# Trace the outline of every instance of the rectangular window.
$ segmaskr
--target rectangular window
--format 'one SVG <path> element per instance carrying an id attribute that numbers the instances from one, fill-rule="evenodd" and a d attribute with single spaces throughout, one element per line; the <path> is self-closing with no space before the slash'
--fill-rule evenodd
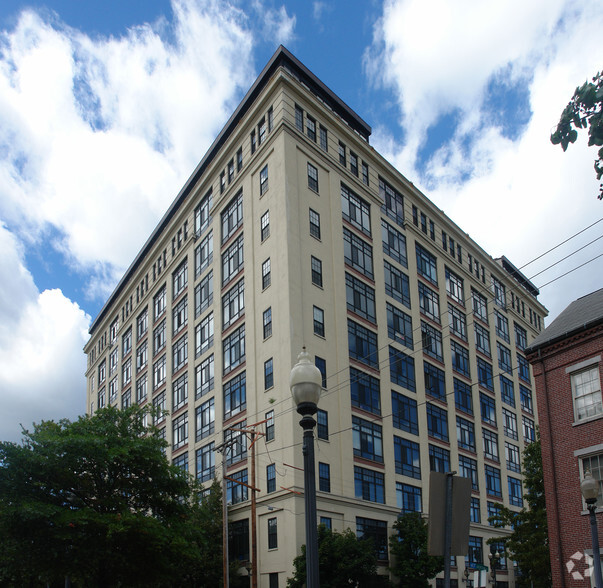
<path id="1" fill-rule="evenodd" d="M 523 503 L 522 488 L 521 480 L 509 476 L 508 480 L 509 500 L 510 504 L 519 507 L 523 507 Z"/>
<path id="2" fill-rule="evenodd" d="M 413 512 L 422 512 L 422 497 L 421 488 L 407 484 L 396 482 L 396 490 L 397 506 L 402 513 Z"/>
<path id="3" fill-rule="evenodd" d="M 229 561 L 249 561 L 249 518 L 229 523 Z"/>
<path id="4" fill-rule="evenodd" d="M 531 381 L 530 374 L 530 369 L 529 364 L 526 358 L 519 354 L 517 354 L 518 372 L 519 378 L 528 383 Z"/>
<path id="5" fill-rule="evenodd" d="M 265 289 L 270 286 L 271 282 L 271 262 L 269 257 L 262 264 L 261 273 L 262 271 L 262 288 Z"/>
<path id="6" fill-rule="evenodd" d="M 273 360 L 272 358 L 271 358 L 264 362 L 264 390 L 268 390 L 274 386 Z"/>
<path id="7" fill-rule="evenodd" d="M 243 194 L 241 189 L 232 199 L 221 214 L 222 245 L 236 232 L 236 230 L 243 224 Z"/>
<path id="8" fill-rule="evenodd" d="M 460 311 L 457 307 L 449 303 L 448 307 L 449 327 L 452 334 L 467 342 L 467 331 L 466 318 L 464 313 Z"/>
<path id="9" fill-rule="evenodd" d="M 354 455 L 360 457 L 374 461 L 383 462 L 382 426 L 378 425 L 355 416 L 352 417 L 353 429 L 353 445 Z"/>
<path id="10" fill-rule="evenodd" d="M 440 318 L 439 295 L 434 291 L 419 281 L 418 284 L 419 302 L 420 310 L 424 315 L 438 323 L 440 323 Z"/>
<path id="11" fill-rule="evenodd" d="M 196 366 L 195 377 L 195 397 L 197 399 L 214 389 L 214 354 L 205 359 L 200 365 Z"/>
<path id="12" fill-rule="evenodd" d="M 237 172 L 240 172 L 243 166 L 243 161 L 242 148 L 239 148 L 236 153 L 236 158 Z"/>
<path id="13" fill-rule="evenodd" d="M 494 294 L 494 298 L 495 304 L 499 306 L 504 309 L 506 309 L 506 292 L 504 284 L 492 275 L 491 278 L 491 287 Z"/>
<path id="14" fill-rule="evenodd" d="M 483 560 L 482 537 L 469 536 L 468 554 L 465 558 L 465 567 L 474 568 L 478 564 L 483 564 Z"/>
<path id="15" fill-rule="evenodd" d="M 199 245 L 195 249 L 195 279 L 199 277 L 204 270 L 210 265 L 213 259 L 213 233 L 211 230 L 203 239 Z"/>
<path id="16" fill-rule="evenodd" d="M 183 446 L 188 443 L 188 413 L 186 412 L 173 420 L 172 426 L 173 430 L 173 451 Z"/>
<path id="17" fill-rule="evenodd" d="M 470 510 L 470 522 L 475 523 L 481 523 L 481 513 L 480 502 L 479 498 L 475 497 L 471 497 Z"/>
<path id="18" fill-rule="evenodd" d="M 265 413 L 265 440 L 270 441 L 274 440 L 275 436 L 275 428 L 274 411 L 272 410 Z"/>
<path id="19" fill-rule="evenodd" d="M 393 426 L 399 429 L 413 434 L 418 435 L 418 420 L 417 401 L 399 393 L 392 391 L 391 393 L 393 420 Z"/>
<path id="20" fill-rule="evenodd" d="M 362 281 L 354 276 L 346 272 L 345 276 L 346 288 L 346 295 L 347 309 L 352 312 L 374 323 L 376 322 L 375 293 L 374 289 L 367 285 Z"/>
<path id="21" fill-rule="evenodd" d="M 598 508 L 603 507 L 603 454 L 594 454 L 581 459 L 582 472 L 590 471 L 593 478 L 599 482 L 599 491 L 596 504 Z"/>
<path id="22" fill-rule="evenodd" d="M 262 242 L 266 240 L 270 234 L 270 222 L 269 211 L 267 211 L 261 216 L 260 223 L 260 228 L 261 240 Z"/>
<path id="23" fill-rule="evenodd" d="M 435 438 L 445 441 L 449 440 L 448 432 L 447 411 L 434 404 L 428 403 L 426 404 L 427 426 L 429 435 Z"/>
<path id="24" fill-rule="evenodd" d="M 175 335 L 179 332 L 186 326 L 188 319 L 188 309 L 187 298 L 185 295 L 180 301 L 173 309 L 173 335 Z"/>
<path id="25" fill-rule="evenodd" d="M 221 194 L 225 191 L 226 187 L 226 176 L 224 171 L 223 170 L 220 174 L 220 192 Z M 251 137 L 252 141 L 252 153 L 255 148 L 255 133 L 252 133 Z"/>
<path id="26" fill-rule="evenodd" d="M 515 407 L 515 403 L 514 386 L 513 381 L 501 375 L 500 377 L 501 398 L 502 402 L 503 402 L 514 408 Z"/>
<path id="27" fill-rule="evenodd" d="M 318 466 L 319 480 L 319 490 L 323 492 L 331 492 L 330 477 L 330 465 L 325 463 L 319 462 Z"/>
<path id="28" fill-rule="evenodd" d="M 499 337 L 508 343 L 510 342 L 509 327 L 508 320 L 502 313 L 495 309 L 494 312 L 495 327 L 496 333 Z"/>
<path id="29" fill-rule="evenodd" d="M 165 382 L 166 376 L 166 357 L 164 354 L 160 359 L 155 362 L 153 366 L 153 379 L 154 377 L 153 388 L 154 390 L 161 386 Z"/>
<path id="30" fill-rule="evenodd" d="M 329 517 L 320 516 L 320 524 L 325 526 L 327 529 L 331 530 L 332 528 L 332 519 Z"/>
<path id="31" fill-rule="evenodd" d="M 475 337 L 476 349 L 480 352 L 489 357 L 491 357 L 490 338 L 489 331 L 479 323 L 475 322 L 474 325 Z"/>
<path id="32" fill-rule="evenodd" d="M 533 420 L 525 416 L 522 416 L 522 420 L 524 441 L 527 444 L 534 442 L 536 440 L 535 429 L 535 424 Z"/>
<path id="33" fill-rule="evenodd" d="M 152 402 L 153 406 L 153 424 L 156 425 L 164 421 L 166 416 L 165 412 L 166 408 L 165 401 L 165 392 L 162 392 L 154 398 Z"/>
<path id="34" fill-rule="evenodd" d="M 202 199 L 199 205 L 195 209 L 195 234 L 197 237 L 201 235 L 204 230 L 209 226 L 211 220 L 210 213 L 212 205 L 212 192 L 211 188 Z"/>
<path id="35" fill-rule="evenodd" d="M 426 235 L 427 233 L 427 218 L 425 214 L 423 213 L 420 214 L 421 225 L 421 229 Z"/>
<path id="36" fill-rule="evenodd" d="M 250 133 L 250 149 L 252 155 L 255 151 L 257 146 L 257 144 L 255 129 Z M 223 191 L 223 187 L 221 183 L 221 192 Z"/>
<path id="37" fill-rule="evenodd" d="M 403 226 L 404 222 L 404 201 L 403 196 L 388 183 L 383 178 L 379 178 L 379 194 L 384 203 L 382 207 L 382 212 L 397 223 L 398 225 Z"/>
<path id="38" fill-rule="evenodd" d="M 310 235 L 320 240 L 321 236 L 320 220 L 320 216 L 317 212 L 312 209 L 309 209 L 309 227 Z"/>
<path id="39" fill-rule="evenodd" d="M 503 421 L 503 429 L 505 436 L 515 440 L 519 439 L 518 438 L 518 432 L 516 415 L 512 412 L 503 407 L 502 411 Z"/>
<path id="40" fill-rule="evenodd" d="M 344 245 L 344 259 L 346 264 L 361 272 L 370 279 L 374 279 L 373 268 L 373 263 L 372 246 L 367 243 L 351 232 L 348 228 L 343 227 Z"/>
<path id="41" fill-rule="evenodd" d="M 457 409 L 467 414 L 471 415 L 473 414 L 472 397 L 472 391 L 471 386 L 456 378 L 453 378 L 453 382 L 455 395 L 455 405 Z"/>
<path id="42" fill-rule="evenodd" d="M 227 503 L 234 505 L 246 501 L 248 498 L 248 476 L 247 469 L 241 470 L 228 475 L 232 479 L 227 480 Z"/>
<path id="43" fill-rule="evenodd" d="M 127 331 L 122 337 L 122 358 L 128 355 L 132 348 L 132 328 L 130 327 Z"/>
<path id="44" fill-rule="evenodd" d="M 470 479 L 471 480 L 472 490 L 479 490 L 478 478 L 477 461 L 473 459 L 463 455 L 459 455 L 459 476 Z"/>
<path id="45" fill-rule="evenodd" d="M 223 385 L 224 403 L 224 420 L 228 419 L 242 411 L 246 408 L 246 378 L 245 371 Z"/>
<path id="46" fill-rule="evenodd" d="M 258 145 L 261 145 L 264 141 L 266 137 L 267 129 L 266 122 L 264 117 L 262 117 L 259 122 L 258 127 Z"/>
<path id="47" fill-rule="evenodd" d="M 483 429 L 482 433 L 483 439 L 483 445 L 484 457 L 491 460 L 498 462 L 499 460 L 498 438 L 497 434 L 487 429 Z"/>
<path id="48" fill-rule="evenodd" d="M 316 167 L 308 162 L 307 164 L 307 168 L 308 188 L 312 190 L 317 193 L 319 192 L 318 171 Z"/>
<path id="49" fill-rule="evenodd" d="M 472 289 L 472 304 L 473 314 L 487 324 L 488 322 L 488 318 L 487 301 L 486 297 L 482 295 L 476 291 Z"/>
<path id="50" fill-rule="evenodd" d="M 514 323 L 515 337 L 515 341 L 517 349 L 523 351 L 527 346 L 527 331 L 522 327 L 516 323 Z"/>
<path id="51" fill-rule="evenodd" d="M 398 308 L 389 303 L 386 303 L 387 320 L 388 328 L 388 335 L 392 340 L 396 341 L 413 350 L 413 333 L 411 316 L 398 309 Z"/>
<path id="52" fill-rule="evenodd" d="M 415 243 L 417 263 L 417 270 L 420 275 L 435 285 L 438 285 L 437 274 L 437 263 L 435 257 L 420 245 Z"/>
<path id="53" fill-rule="evenodd" d="M 313 309 L 313 330 L 315 334 L 321 337 L 325 336 L 324 311 L 318 307 L 314 306 Z"/>
<path id="54" fill-rule="evenodd" d="M 172 411 L 176 411 L 187 403 L 188 399 L 188 373 L 184 373 L 183 375 L 179 377 L 173 382 L 172 387 L 173 398 L 172 403 Z"/>
<path id="55" fill-rule="evenodd" d="M 141 403 L 146 400 L 147 396 L 147 383 L 148 381 L 147 374 L 142 375 L 136 382 L 136 399 L 137 403 Z"/>
<path id="56" fill-rule="evenodd" d="M 348 335 L 349 353 L 350 357 L 371 367 L 378 368 L 378 352 L 377 335 L 373 332 L 361 325 L 348 319 Z"/>
<path id="57" fill-rule="evenodd" d="M 110 354 L 109 359 L 109 376 L 113 375 L 116 371 L 118 366 L 118 355 L 119 351 L 117 346 L 116 346 Z"/>
<path id="58" fill-rule="evenodd" d="M 444 400 L 446 395 L 445 378 L 445 374 L 443 370 L 429 363 L 424 362 L 424 370 L 425 392 L 431 396 L 437 398 Z"/>
<path id="59" fill-rule="evenodd" d="M 195 417 L 196 415 L 196 421 L 195 434 L 196 442 L 214 433 L 215 429 L 215 413 L 214 398 L 211 398 L 196 408 Z"/>
<path id="60" fill-rule="evenodd" d="M 245 306 L 244 303 L 244 280 L 242 279 L 227 292 L 226 292 L 222 298 L 222 328 L 225 329 L 235 322 L 240 317 L 243 315 Z"/>
<path id="61" fill-rule="evenodd" d="M 195 288 L 194 294 L 195 310 L 195 318 L 199 317 L 213 302 L 213 271 L 210 271 Z"/>
<path id="62" fill-rule="evenodd" d="M 533 415 L 533 407 L 532 394 L 531 390 L 524 386 L 520 384 L 519 386 L 520 392 L 520 401 L 522 409 L 523 410 Z"/>
<path id="63" fill-rule="evenodd" d="M 184 260 L 177 269 L 173 272 L 173 301 L 177 298 L 181 292 L 183 292 L 187 285 L 188 281 L 188 277 L 187 260 Z"/>
<path id="64" fill-rule="evenodd" d="M 370 237 L 371 235 L 370 206 L 367 202 L 358 196 L 342 183 L 341 186 L 342 212 L 343 218 L 364 233 Z"/>
<path id="65" fill-rule="evenodd" d="M 245 361 L 245 325 L 243 325 L 223 340 L 223 374 L 227 373 Z"/>
<path id="66" fill-rule="evenodd" d="M 483 422 L 495 427 L 497 426 L 496 409 L 495 400 L 488 395 L 480 392 L 480 404 L 481 418 Z"/>
<path id="67" fill-rule="evenodd" d="M 509 349 L 497 341 L 498 361 L 499 368 L 508 373 L 512 374 L 513 370 L 512 369 L 511 354 Z"/>
<path id="68" fill-rule="evenodd" d="M 315 257 L 311 255 L 311 275 L 312 283 L 320 287 L 324 286 L 323 285 L 322 274 L 322 261 Z"/>
<path id="69" fill-rule="evenodd" d="M 354 368 L 350 368 L 350 379 L 351 399 L 352 405 L 372 413 L 377 414 L 381 414 L 380 395 L 380 385 L 379 380 Z"/>
<path id="70" fill-rule="evenodd" d="M 327 130 L 324 126 L 320 125 L 319 130 L 319 142 L 320 146 L 323 151 L 328 152 L 328 134 Z"/>
<path id="71" fill-rule="evenodd" d="M 384 262 L 385 278 L 385 293 L 409 308 L 411 307 L 410 299 L 409 280 L 408 276 L 386 261 Z"/>
<path id="72" fill-rule="evenodd" d="M 117 398 L 117 394 L 119 386 L 118 385 L 118 376 L 115 376 L 109 383 L 109 400 L 112 404 Z"/>
<path id="73" fill-rule="evenodd" d="M 489 390 L 493 392 L 494 391 L 492 367 L 493 366 L 478 356 L 477 361 L 478 377 L 478 381 L 480 386 Z"/>
<path id="74" fill-rule="evenodd" d="M 464 293 L 463 280 L 449 269 L 447 266 L 445 271 L 446 279 L 446 289 L 449 296 L 454 300 L 464 306 L 465 304 L 464 297 Z"/>
<path id="75" fill-rule="evenodd" d="M 267 192 L 269 184 L 268 183 L 268 166 L 267 164 L 261 169 L 260 174 L 260 196 L 264 195 Z"/>
<path id="76" fill-rule="evenodd" d="M 406 244 L 406 239 L 404 235 L 384 220 L 381 221 L 383 252 L 405 267 L 408 267 Z"/>
<path id="77" fill-rule="evenodd" d="M 455 341 L 451 340 L 451 345 L 452 365 L 454 370 L 463 375 L 470 378 L 469 354 L 467 349 Z"/>
<path id="78" fill-rule="evenodd" d="M 420 447 L 418 443 L 402 438 L 398 437 L 394 435 L 394 447 L 395 465 L 396 473 L 417 479 L 421 479 L 420 456 Z"/>
<path id="79" fill-rule="evenodd" d="M 317 425 L 317 439 L 329 440 L 328 419 L 328 415 L 327 411 L 322 410 L 318 409 L 316 417 Z"/>
<path id="80" fill-rule="evenodd" d="M 122 395 L 121 404 L 122 402 L 122 409 L 125 409 L 131 406 L 131 389 L 130 389 L 125 392 Z"/>
<path id="81" fill-rule="evenodd" d="M 214 326 L 213 313 L 210 313 L 195 327 L 195 356 L 196 358 L 205 353 L 213 346 L 214 334 Z"/>
<path id="82" fill-rule="evenodd" d="M 246 425 L 246 420 L 243 420 L 234 425 L 233 429 L 226 429 L 223 433 L 224 441 L 229 447 L 226 453 L 226 464 L 229 465 L 239 462 L 247 458 L 247 436 L 239 430 L 235 429 L 245 429 Z"/>
<path id="83" fill-rule="evenodd" d="M 146 307 L 141 314 L 137 318 L 137 342 L 147 333 L 148 327 L 148 312 Z"/>
<path id="84" fill-rule="evenodd" d="M 166 288 L 164 285 L 154 297 L 154 319 L 155 321 L 163 315 L 166 309 Z"/>
<path id="85" fill-rule="evenodd" d="M 234 161 L 235 160 L 231 159 L 228 164 L 227 168 L 228 176 L 228 183 L 230 184 L 232 181 L 234 177 Z"/>
<path id="86" fill-rule="evenodd" d="M 147 354 L 148 344 L 146 340 L 136 349 L 136 372 L 138 373 L 147 366 L 148 358 L 148 352 Z"/>
<path id="87" fill-rule="evenodd" d="M 295 106 L 295 124 L 298 130 L 302 132 L 303 132 L 304 128 L 303 121 L 303 110 L 300 106 L 296 105 Z"/>
<path id="88" fill-rule="evenodd" d="M 358 176 L 358 156 L 350 150 L 350 171 L 356 176 Z"/>
<path id="89" fill-rule="evenodd" d="M 408 389 L 414 392 L 416 391 L 415 375 L 414 362 L 414 358 L 390 346 L 389 348 L 390 366 L 390 378 L 393 383 Z"/>
<path id="90" fill-rule="evenodd" d="M 243 249 L 243 235 L 240 235 L 224 252 L 222 255 L 222 286 L 225 286 L 243 267 L 244 260 Z"/>
<path id="91" fill-rule="evenodd" d="M 383 473 L 356 466 L 354 467 L 355 481 L 355 496 L 360 499 L 385 504 L 384 476 Z"/>
<path id="92" fill-rule="evenodd" d="M 356 517 L 356 535 L 358 539 L 367 539 L 371 540 L 374 547 L 376 556 L 378 561 L 387 561 L 388 557 L 388 534 L 386 521 L 375 520 L 361 517 Z"/>
<path id="93" fill-rule="evenodd" d="M 490 526 L 494 526 L 494 521 L 498 519 L 500 515 L 501 505 L 500 503 L 488 501 L 487 506 L 488 522 Z"/>
<path id="94" fill-rule="evenodd" d="M 435 445 L 429 444 L 429 453 L 430 471 L 434 471 L 442 473 L 450 472 L 450 451 Z"/>
<path id="95" fill-rule="evenodd" d="M 338 150 L 339 156 L 339 162 L 342 166 L 346 167 L 346 146 L 340 140 L 339 145 L 339 152 Z"/>
<path id="96" fill-rule="evenodd" d="M 277 517 L 273 517 L 268 519 L 267 523 L 268 527 L 268 549 L 274 549 L 278 548 L 277 529 Z"/>
<path id="97" fill-rule="evenodd" d="M 322 388 L 327 388 L 326 362 L 326 360 L 315 355 L 315 365 L 319 370 L 321 374 L 322 380 Z"/>
<path id="98" fill-rule="evenodd" d="M 521 472 L 521 465 L 520 452 L 519 447 L 515 445 L 505 441 L 505 453 L 507 469 L 511 471 L 517 472 Z"/>
<path id="99" fill-rule="evenodd" d="M 205 482 L 214 479 L 215 475 L 215 446 L 214 442 L 212 442 L 202 447 L 196 451 L 196 477 L 201 482 Z"/>
<path id="100" fill-rule="evenodd" d="M 363 183 L 367 186 L 369 185 L 369 169 L 368 164 L 366 164 L 363 160 L 361 165 L 362 175 L 362 179 Z"/>
<path id="101" fill-rule="evenodd" d="M 501 483 L 501 479 L 500 470 L 487 464 L 484 467 L 485 471 L 486 483 L 486 490 L 488 495 L 493 496 L 502 496 Z"/>
<path id="102" fill-rule="evenodd" d="M 474 423 L 459 416 L 456 417 L 458 447 L 475 452 L 476 451 Z"/>
<path id="103" fill-rule="evenodd" d="M 269 464 L 266 468 L 266 479 L 267 493 L 276 492 L 276 471 L 275 464 Z"/>
<path id="104" fill-rule="evenodd" d="M 575 373 L 570 374 L 572 392 L 574 404 L 574 413 L 576 421 L 580 421 L 598 416 L 603 414 L 603 406 L 598 363 L 585 370 Z"/>
<path id="105" fill-rule="evenodd" d="M 272 335 L 272 315 L 271 308 L 269 308 L 263 312 L 263 338 L 266 339 Z"/>
<path id="106" fill-rule="evenodd" d="M 424 321 L 421 321 L 421 326 L 422 346 L 424 353 L 440 361 L 443 361 L 442 339 L 442 335 L 440 331 Z"/>

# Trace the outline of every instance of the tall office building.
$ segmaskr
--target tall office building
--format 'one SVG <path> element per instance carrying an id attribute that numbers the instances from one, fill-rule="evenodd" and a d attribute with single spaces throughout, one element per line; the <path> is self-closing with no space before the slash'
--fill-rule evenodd
<path id="1" fill-rule="evenodd" d="M 323 376 L 323 389 L 318 412 L 316 459 L 318 522 L 374 538 L 379 561 L 386 565 L 393 522 L 401 511 L 427 511 L 429 471 L 456 471 L 472 480 L 470 548 L 466 563 L 460 557 L 452 578 L 478 563 L 488 563 L 486 539 L 500 534 L 486 520 L 501 504 L 522 507 L 521 450 L 534 437 L 535 415 L 532 379 L 523 351 L 542 328 L 546 309 L 537 301 L 538 290 L 505 258 L 493 259 L 369 145 L 370 127 L 282 46 L 275 53 L 145 244 L 91 326 L 87 354 L 87 405 L 90 413 L 105 405 L 147 404 L 170 412 L 155 422 L 169 444 L 168 457 L 205 483 L 221 475 L 223 458 L 228 482 L 231 555 L 246 563 L 252 558 L 249 486 L 255 478 L 257 505 L 257 563 L 259 587 L 284 586 L 305 538 L 301 430 L 289 391 L 289 373 L 304 345 Z M 511 565 L 498 571 L 499 586 L 514 585 Z M 225 455 L 215 452 L 227 440 Z"/>

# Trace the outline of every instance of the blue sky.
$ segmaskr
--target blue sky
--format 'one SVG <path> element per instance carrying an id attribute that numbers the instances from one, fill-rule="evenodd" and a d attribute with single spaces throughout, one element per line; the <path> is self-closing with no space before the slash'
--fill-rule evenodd
<path id="1" fill-rule="evenodd" d="M 593 166 L 595 152 L 587 148 L 585 136 L 565 154 L 548 139 L 574 88 L 603 67 L 599 43 L 603 22 L 603 4 L 589 0 L 515 0 L 494 4 L 478 0 L 230 1 L 206 0 L 142 1 L 4 0 L 0 5 L 0 256 L 0 396 L 3 400 L 0 439 L 18 439 L 20 427 L 45 418 L 73 417 L 84 411 L 84 347 L 89 323 L 276 47 L 281 42 L 374 128 L 370 143 L 494 257 L 506 255 L 518 268 L 603 217 Z M 541 300 L 555 316 L 574 299 L 602 287 L 603 258 L 589 262 L 603 251 L 598 239 L 603 233 L 601 222 L 522 270 L 541 288 Z M 555 279 L 582 264 L 587 265 L 559 279 Z"/>

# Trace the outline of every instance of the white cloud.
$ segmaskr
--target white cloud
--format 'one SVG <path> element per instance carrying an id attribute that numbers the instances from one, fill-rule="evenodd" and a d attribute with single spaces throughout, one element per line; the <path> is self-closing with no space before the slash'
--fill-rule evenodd
<path id="1" fill-rule="evenodd" d="M 4 300 L 0 308 L 0 396 L 3 400 L 0 415 L 0 440 L 19 441 L 22 426 L 31 428 L 32 423 L 47 419 L 73 418 L 85 412 L 84 400 L 85 384 L 85 358 L 82 350 L 88 336 L 87 331 L 91 319 L 77 305 L 69 300 L 58 290 L 49 290 L 39 293 L 30 274 L 23 265 L 22 248 L 14 236 L 0 224 L 0 244 L 3 254 L 0 258 L 0 299 Z"/>
<path id="2" fill-rule="evenodd" d="M 290 17 L 287 12 L 286 8 L 283 4 L 278 10 L 272 9 L 268 9 L 259 2 L 255 2 L 256 8 L 263 23 L 263 34 L 266 39 L 271 39 L 277 44 L 286 44 L 294 40 L 295 35 L 296 15 Z"/>

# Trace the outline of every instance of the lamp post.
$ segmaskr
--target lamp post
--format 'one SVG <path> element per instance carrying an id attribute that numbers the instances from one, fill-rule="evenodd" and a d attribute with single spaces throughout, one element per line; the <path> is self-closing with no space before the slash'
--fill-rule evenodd
<path id="1" fill-rule="evenodd" d="M 292 368 L 290 376 L 290 389 L 298 412 L 302 417 L 300 424 L 303 430 L 304 482 L 306 541 L 306 588 L 319 588 L 318 546 L 314 446 L 314 437 L 313 430 L 316 424 L 313 416 L 318 410 L 317 406 L 322 388 L 322 376 L 320 370 L 310 361 L 309 356 L 304 347 L 298 358 L 297 364 Z"/>
<path id="2" fill-rule="evenodd" d="M 496 572 L 498 564 L 500 560 L 501 555 L 497 550 L 496 553 L 489 552 L 489 556 L 492 570 L 492 579 L 494 588 L 496 588 L 497 580 L 497 576 Z"/>
<path id="3" fill-rule="evenodd" d="M 470 571 L 468 567 L 465 567 L 463 574 L 464 578 L 461 580 L 465 583 L 469 583 Z"/>
<path id="4" fill-rule="evenodd" d="M 587 505 L 590 520 L 593 555 L 593 563 L 595 583 L 595 588 L 603 588 L 603 581 L 601 569 L 601 563 L 600 550 L 598 536 L 597 522 L 595 513 L 597 506 L 596 504 L 599 491 L 599 482 L 593 478 L 591 472 L 587 470 L 580 485 L 581 491 Z"/>

